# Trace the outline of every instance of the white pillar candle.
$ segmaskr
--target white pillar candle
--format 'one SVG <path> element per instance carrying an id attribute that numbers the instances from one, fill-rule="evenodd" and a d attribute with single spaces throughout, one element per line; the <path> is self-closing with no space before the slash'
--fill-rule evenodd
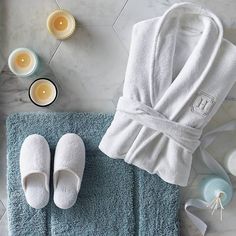
<path id="1" fill-rule="evenodd" d="M 48 106 L 53 103 L 56 99 L 58 94 L 58 91 L 56 85 L 50 80 L 45 78 L 42 78 L 35 80 L 31 85 L 29 89 L 29 96 L 32 102 L 36 105 L 42 107 Z"/>
<path id="2" fill-rule="evenodd" d="M 37 69 L 39 63 L 37 55 L 31 50 L 27 48 L 17 48 L 19 49 L 15 49 L 10 55 L 8 59 L 8 65 L 11 71 L 16 75 L 20 77 L 25 77 L 33 75 Z"/>
<path id="3" fill-rule="evenodd" d="M 56 10 L 50 14 L 47 20 L 47 28 L 50 33 L 55 37 L 58 39 L 62 40 L 66 39 L 71 36 L 74 32 L 76 27 L 76 23 L 75 19 L 68 11 L 62 10 Z"/>
<path id="4" fill-rule="evenodd" d="M 225 159 L 225 167 L 228 171 L 231 174 L 235 176 L 236 176 L 236 150 L 232 150 L 234 151 L 229 152 Z"/>

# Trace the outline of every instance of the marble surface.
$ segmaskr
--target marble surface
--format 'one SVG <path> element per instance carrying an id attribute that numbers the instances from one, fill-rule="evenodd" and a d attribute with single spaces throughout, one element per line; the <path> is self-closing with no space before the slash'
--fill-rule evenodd
<path id="1" fill-rule="evenodd" d="M 42 66 L 37 76 L 52 76 L 60 88 L 60 97 L 54 105 L 44 109 L 33 106 L 28 97 L 28 88 L 33 79 L 17 78 L 10 73 L 6 65 L 0 76 L 0 169 L 0 236 L 7 236 L 7 216 L 5 207 L 7 203 L 6 186 L 6 152 L 5 119 L 11 112 L 26 111 L 113 111 L 121 93 L 128 56 L 131 32 L 133 24 L 141 20 L 161 15 L 172 4 L 181 1 L 171 0 L 95 0 L 43 0 L 39 1 L 21 0 L 1 0 L 0 5 L 0 48 L 4 57 L 7 58 L 12 49 L 19 47 L 28 47 L 33 49 L 40 55 Z M 76 31 L 72 38 L 61 42 L 49 35 L 46 29 L 46 20 L 49 13 L 56 8 L 63 8 L 69 10 L 76 17 L 78 24 Z M 183 206 L 186 199 L 199 196 L 198 185 L 201 179 L 209 172 L 196 155 L 193 162 L 193 166 L 188 187 L 182 189 L 181 226 L 181 236 L 199 236 L 199 233 L 186 216 Z M 233 200 L 224 212 L 224 220 L 220 222 L 219 214 L 210 215 L 210 211 L 202 210 L 195 210 L 196 214 L 202 217 L 209 225 L 207 236 L 236 236 L 236 195 Z M 194 0 L 216 12 L 223 21 L 225 29 L 225 37 L 236 44 L 236 0 Z M 209 129 L 225 122 L 236 118 L 236 101 L 226 101 L 208 126 Z M 235 147 L 234 136 L 220 137 L 218 141 L 209 148 L 212 153 L 221 163 L 229 148 Z M 236 87 L 231 92 L 230 97 L 236 97 Z M 215 149 L 222 143 L 227 144 L 219 150 Z M 236 189 L 236 178 L 232 178 L 234 187 Z"/>

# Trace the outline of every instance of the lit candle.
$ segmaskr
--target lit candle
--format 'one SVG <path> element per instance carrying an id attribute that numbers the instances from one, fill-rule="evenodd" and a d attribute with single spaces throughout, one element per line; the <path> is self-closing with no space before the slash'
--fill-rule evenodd
<path id="1" fill-rule="evenodd" d="M 38 68 L 38 65 L 39 63 L 37 55 L 31 50 L 26 48 L 18 48 L 11 53 L 8 59 L 8 65 L 11 71 L 16 75 L 21 77 L 25 77 L 33 75 Z"/>
<path id="2" fill-rule="evenodd" d="M 48 30 L 52 35 L 58 39 L 62 39 L 60 40 L 66 39 L 72 35 L 74 33 L 76 26 L 75 18 L 67 11 L 63 10 L 56 10 L 50 14 L 47 20 L 47 26 Z"/>
<path id="3" fill-rule="evenodd" d="M 236 150 L 234 150 L 229 153 L 228 154 L 225 159 L 225 167 L 228 171 L 230 173 L 235 176 L 236 176 Z"/>
<path id="4" fill-rule="evenodd" d="M 48 106 L 54 102 L 56 100 L 58 92 L 57 89 L 56 85 L 50 80 L 45 78 L 42 78 L 38 79 L 32 83 L 29 89 L 29 96 L 31 100 L 35 105 L 43 107 Z"/>
<path id="5" fill-rule="evenodd" d="M 221 203 L 222 204 L 222 208 L 228 204 L 231 200 L 232 199 L 233 191 L 232 187 L 227 181 L 222 178 L 215 176 L 209 176 L 203 180 L 201 184 L 203 199 L 211 205 L 218 204 L 218 207 L 215 208 L 221 207 Z M 214 208 L 213 206 L 212 210 Z"/>

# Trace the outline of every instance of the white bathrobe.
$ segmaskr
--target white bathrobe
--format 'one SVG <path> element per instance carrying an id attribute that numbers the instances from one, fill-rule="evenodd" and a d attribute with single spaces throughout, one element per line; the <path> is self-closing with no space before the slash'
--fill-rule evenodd
<path id="1" fill-rule="evenodd" d="M 223 38 L 223 29 L 220 21 L 211 11 L 190 3 L 181 3 L 174 5 L 160 17 L 144 21 L 136 24 L 133 29 L 131 48 L 123 91 L 123 95 L 119 100 L 114 120 L 101 141 L 99 148 L 107 155 L 112 158 L 124 159 L 127 163 L 132 164 L 153 174 L 157 174 L 167 182 L 183 186 L 187 185 L 191 167 L 193 152 L 199 147 L 202 130 L 219 108 L 236 80 L 236 47 L 231 43 Z"/>

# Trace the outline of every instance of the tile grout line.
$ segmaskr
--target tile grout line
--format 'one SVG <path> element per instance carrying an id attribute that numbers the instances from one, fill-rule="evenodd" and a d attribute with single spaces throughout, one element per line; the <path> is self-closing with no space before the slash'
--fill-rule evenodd
<path id="1" fill-rule="evenodd" d="M 0 218 L 0 222 L 1 222 L 3 218 L 7 211 L 7 209 L 5 205 L 1 199 L 0 201 L 1 203 L 3 207 L 4 207 L 2 216 Z"/>
<path id="2" fill-rule="evenodd" d="M 60 9 L 62 9 L 59 3 L 58 4 L 58 0 L 55 0 L 56 4 L 59 8 Z"/>
<path id="3" fill-rule="evenodd" d="M 118 20 L 127 4 L 129 0 L 126 0 L 126 1 L 123 6 L 115 20 L 113 24 L 112 25 L 112 29 L 113 31 L 116 35 L 119 41 L 127 54 L 129 54 L 129 52 L 125 46 L 119 35 L 114 26 Z"/>
<path id="4" fill-rule="evenodd" d="M 126 1 L 123 6 L 118 15 L 115 19 L 114 23 L 112 24 L 112 28 L 113 27 L 119 18 L 121 14 L 126 6 L 129 0 L 126 0 Z"/>
<path id="5" fill-rule="evenodd" d="M 129 50 L 128 50 L 123 42 L 120 37 L 118 33 L 114 28 L 112 25 L 112 29 L 115 34 L 117 38 L 124 50 L 127 55 L 129 55 Z"/>
<path id="6" fill-rule="evenodd" d="M 50 64 L 54 57 L 60 46 L 62 42 L 61 40 L 60 42 L 57 46 L 54 52 L 49 60 L 48 64 L 50 65 Z M 55 2 L 58 8 L 61 9 L 62 9 L 58 1 L 59 0 L 55 0 Z"/>
<path id="7" fill-rule="evenodd" d="M 50 66 L 50 64 L 54 57 L 59 48 L 62 43 L 62 41 L 60 41 L 60 42 L 52 55 L 48 63 Z"/>
<path id="8" fill-rule="evenodd" d="M 3 218 L 3 216 L 4 218 L 7 213 L 7 209 L 5 207 L 5 210 L 3 214 L 0 219 L 0 223 L 1 222 Z"/>

